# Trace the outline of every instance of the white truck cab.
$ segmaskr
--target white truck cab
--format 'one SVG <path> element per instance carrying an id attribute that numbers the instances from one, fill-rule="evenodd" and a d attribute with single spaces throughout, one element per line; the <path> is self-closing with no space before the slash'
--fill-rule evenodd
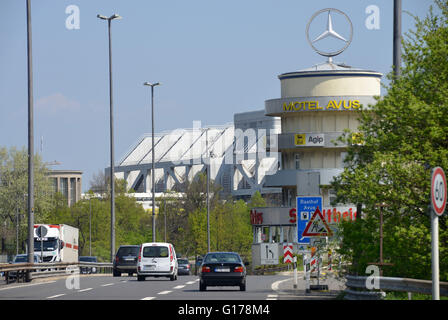
<path id="1" fill-rule="evenodd" d="M 79 249 L 78 245 L 79 231 L 77 228 L 62 224 L 36 224 L 34 227 L 34 253 L 41 257 L 42 262 L 78 262 L 78 253 Z"/>
<path id="2" fill-rule="evenodd" d="M 169 243 L 154 242 L 152 243 L 143 243 L 140 248 L 137 265 L 137 277 L 138 281 L 144 281 L 147 276 L 156 277 L 169 277 L 171 281 L 177 280 L 178 274 L 178 264 L 175 250 L 173 245 Z"/>

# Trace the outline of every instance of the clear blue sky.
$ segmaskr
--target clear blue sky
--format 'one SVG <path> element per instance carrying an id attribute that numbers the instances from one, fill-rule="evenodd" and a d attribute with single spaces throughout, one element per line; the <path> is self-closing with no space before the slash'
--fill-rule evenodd
<path id="1" fill-rule="evenodd" d="M 263 109 L 265 100 L 280 97 L 280 83 L 277 76 L 282 73 L 300 70 L 325 61 L 310 48 L 305 37 L 306 23 L 313 13 L 323 8 L 334 7 L 348 14 L 354 26 L 354 35 L 352 45 L 334 61 L 388 74 L 392 63 L 393 0 L 323 0 L 309 1 L 287 0 L 169 0 L 162 1 L 142 0 L 32 0 L 32 13 L 35 125 L 35 150 L 41 154 L 41 140 L 43 136 L 42 157 L 47 162 L 56 160 L 63 163 L 53 169 L 83 170 L 83 192 L 88 189 L 93 174 L 109 166 L 109 111 L 107 23 L 95 17 L 98 13 L 109 16 L 116 12 L 124 19 L 112 22 L 115 138 L 115 157 L 117 163 L 143 134 L 151 131 L 149 88 L 142 85 L 146 81 L 163 83 L 156 90 L 156 132 L 182 128 L 192 128 L 194 119 L 202 121 L 202 125 L 217 125 L 232 122 L 234 113 Z M 0 41 L 0 146 L 20 148 L 27 145 L 26 0 L 0 0 Z M 403 0 L 403 10 L 422 17 L 427 14 L 432 0 Z M 380 30 L 368 30 L 364 23 L 368 16 L 365 11 L 369 5 L 376 5 L 380 10 Z M 66 29 L 66 7 L 75 4 L 80 10 L 80 29 Z M 403 33 L 414 27 L 414 20 L 409 14 L 403 13 Z"/>

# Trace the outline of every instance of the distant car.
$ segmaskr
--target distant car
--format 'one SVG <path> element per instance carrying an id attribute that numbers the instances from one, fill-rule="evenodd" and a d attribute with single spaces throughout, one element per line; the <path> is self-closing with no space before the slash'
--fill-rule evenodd
<path id="1" fill-rule="evenodd" d="M 200 291 L 205 291 L 208 286 L 239 286 L 241 291 L 246 291 L 246 270 L 245 265 L 238 253 L 232 252 L 208 252 L 204 258 L 199 273 L 200 280 L 199 283 L 199 287 Z"/>
<path id="2" fill-rule="evenodd" d="M 28 263 L 28 254 L 17 254 L 14 259 L 11 263 L 13 264 L 24 263 Z M 35 264 L 40 263 L 42 262 L 40 256 L 36 254 L 34 254 L 34 262 Z M 17 276 L 17 272 L 15 271 L 10 271 L 8 274 L 9 278 L 16 278 Z M 41 270 L 37 270 L 35 271 L 39 271 Z"/>
<path id="3" fill-rule="evenodd" d="M 137 272 L 137 262 L 140 246 L 138 245 L 123 245 L 119 247 L 113 263 L 113 276 L 116 277 L 121 276 L 121 273 L 126 273 L 130 276 Z"/>
<path id="4" fill-rule="evenodd" d="M 195 270 L 195 275 L 199 274 L 198 273 L 198 271 L 203 261 L 203 256 L 198 256 L 196 257 Z"/>
<path id="5" fill-rule="evenodd" d="M 191 273 L 191 266 L 188 260 L 189 259 L 185 259 L 181 258 L 182 259 L 178 259 L 178 274 L 181 275 L 190 275 Z"/>
<path id="6" fill-rule="evenodd" d="M 83 262 L 94 263 L 98 262 L 96 256 L 80 256 L 79 258 L 79 262 Z M 80 273 L 83 274 L 88 274 L 97 273 L 97 268 L 95 267 L 80 267 Z"/>

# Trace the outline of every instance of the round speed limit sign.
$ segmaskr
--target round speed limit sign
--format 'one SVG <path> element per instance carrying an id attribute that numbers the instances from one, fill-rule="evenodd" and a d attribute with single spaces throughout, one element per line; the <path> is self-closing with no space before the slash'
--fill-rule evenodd
<path id="1" fill-rule="evenodd" d="M 446 206 L 447 200 L 447 182 L 445 174 L 442 168 L 437 167 L 432 169 L 431 184 L 431 205 L 434 212 L 439 216 L 443 214 Z"/>

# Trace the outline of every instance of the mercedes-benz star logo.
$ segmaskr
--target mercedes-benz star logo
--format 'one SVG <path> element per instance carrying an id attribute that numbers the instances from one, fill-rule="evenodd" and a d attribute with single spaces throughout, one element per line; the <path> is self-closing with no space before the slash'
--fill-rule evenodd
<path id="1" fill-rule="evenodd" d="M 331 8 L 327 8 L 319 11 L 314 14 L 309 21 L 307 25 L 306 30 L 307 39 L 313 49 L 319 54 L 323 56 L 330 57 L 336 56 L 344 51 L 350 44 L 352 40 L 353 32 L 353 27 L 351 22 L 348 16 L 343 12 L 337 9 Z M 328 12 L 327 23 L 327 29 L 318 36 L 313 40 L 310 39 L 310 34 L 309 30 L 311 24 L 315 18 L 325 12 Z M 345 17 L 349 25 L 350 29 L 349 39 L 348 40 L 343 36 L 337 32 L 333 28 L 333 23 L 331 13 L 333 12 L 337 13 Z M 332 37 L 336 39 L 341 40 L 344 44 L 342 48 L 334 51 L 326 51 L 320 50 L 313 44 L 328 37 Z"/>

